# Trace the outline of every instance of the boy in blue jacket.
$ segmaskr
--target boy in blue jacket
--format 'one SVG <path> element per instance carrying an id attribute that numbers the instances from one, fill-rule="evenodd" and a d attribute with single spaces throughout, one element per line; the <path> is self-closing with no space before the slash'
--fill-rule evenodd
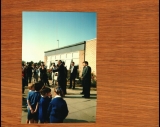
<path id="1" fill-rule="evenodd" d="M 56 87 L 54 90 L 55 97 L 52 99 L 49 105 L 47 113 L 49 118 L 50 123 L 63 123 L 64 120 L 67 116 L 69 111 L 68 110 L 67 104 L 65 100 L 61 97 L 65 96 L 63 95 L 63 91 L 62 91 L 61 87 Z"/>

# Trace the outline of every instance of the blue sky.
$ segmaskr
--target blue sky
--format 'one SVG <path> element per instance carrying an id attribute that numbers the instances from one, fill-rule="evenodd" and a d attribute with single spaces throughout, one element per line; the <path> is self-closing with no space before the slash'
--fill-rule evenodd
<path id="1" fill-rule="evenodd" d="M 46 51 L 58 48 L 58 41 L 56 40 L 59 40 L 59 47 L 63 47 L 69 45 L 92 39 L 97 38 L 97 17 L 96 13 L 88 12 L 36 12 L 23 12 L 22 15 L 22 60 L 27 61 L 25 62 L 32 61 L 37 62 L 40 60 L 44 61 L 44 51 Z"/>

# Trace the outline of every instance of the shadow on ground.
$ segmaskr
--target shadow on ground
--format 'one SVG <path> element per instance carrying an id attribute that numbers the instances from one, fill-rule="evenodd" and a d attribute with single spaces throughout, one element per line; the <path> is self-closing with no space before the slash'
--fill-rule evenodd
<path id="1" fill-rule="evenodd" d="M 65 118 L 64 123 L 90 123 L 88 121 L 84 120 L 71 119 L 66 119 Z"/>
<path id="2" fill-rule="evenodd" d="M 96 96 L 88 98 L 84 98 L 81 96 L 66 96 L 63 98 L 73 98 L 86 99 L 97 99 L 97 97 Z"/>

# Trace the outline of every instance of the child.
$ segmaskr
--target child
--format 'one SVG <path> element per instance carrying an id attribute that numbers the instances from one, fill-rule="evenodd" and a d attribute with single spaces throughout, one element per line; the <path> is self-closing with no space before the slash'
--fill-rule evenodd
<path id="1" fill-rule="evenodd" d="M 41 97 L 39 103 L 39 112 L 38 116 L 40 123 L 47 123 L 48 121 L 47 115 L 47 111 L 50 101 L 51 101 L 49 97 L 48 96 L 50 90 L 51 92 L 51 89 L 46 87 L 44 88 L 40 91 L 41 95 Z"/>
<path id="2" fill-rule="evenodd" d="M 34 91 L 35 91 L 34 84 L 29 84 L 28 86 L 29 92 Z M 29 119 L 28 118 L 29 116 L 27 114 L 27 123 L 29 123 Z M 29 110 L 28 103 L 27 105 L 27 109 Z M 29 96 L 29 93 L 28 94 Z"/>
<path id="3" fill-rule="evenodd" d="M 38 82 L 39 83 L 35 83 L 35 91 L 33 91 L 29 92 L 27 99 L 28 109 L 28 117 L 29 123 L 38 123 L 38 103 L 41 97 L 40 93 L 39 92 L 42 87 L 42 83 Z"/>
<path id="4" fill-rule="evenodd" d="M 34 91 L 35 91 L 35 87 L 33 86 L 36 84 L 29 84 L 28 86 L 29 92 Z"/>
<path id="5" fill-rule="evenodd" d="M 62 87 L 56 87 L 54 90 L 55 97 L 52 99 L 49 105 L 47 112 L 48 118 L 49 116 L 50 123 L 63 123 L 63 121 L 66 117 L 67 116 L 69 111 L 68 112 L 68 108 L 65 100 L 63 100 L 63 92 L 61 88 Z"/>

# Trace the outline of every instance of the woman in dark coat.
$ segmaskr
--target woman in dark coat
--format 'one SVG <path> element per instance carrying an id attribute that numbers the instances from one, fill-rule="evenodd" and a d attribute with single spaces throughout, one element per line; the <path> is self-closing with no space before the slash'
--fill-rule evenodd
<path id="1" fill-rule="evenodd" d="M 44 85 L 48 84 L 46 85 L 50 86 L 49 83 L 47 73 L 46 67 L 45 69 L 44 65 L 42 65 L 40 69 L 40 77 L 41 81 L 45 84 Z"/>

